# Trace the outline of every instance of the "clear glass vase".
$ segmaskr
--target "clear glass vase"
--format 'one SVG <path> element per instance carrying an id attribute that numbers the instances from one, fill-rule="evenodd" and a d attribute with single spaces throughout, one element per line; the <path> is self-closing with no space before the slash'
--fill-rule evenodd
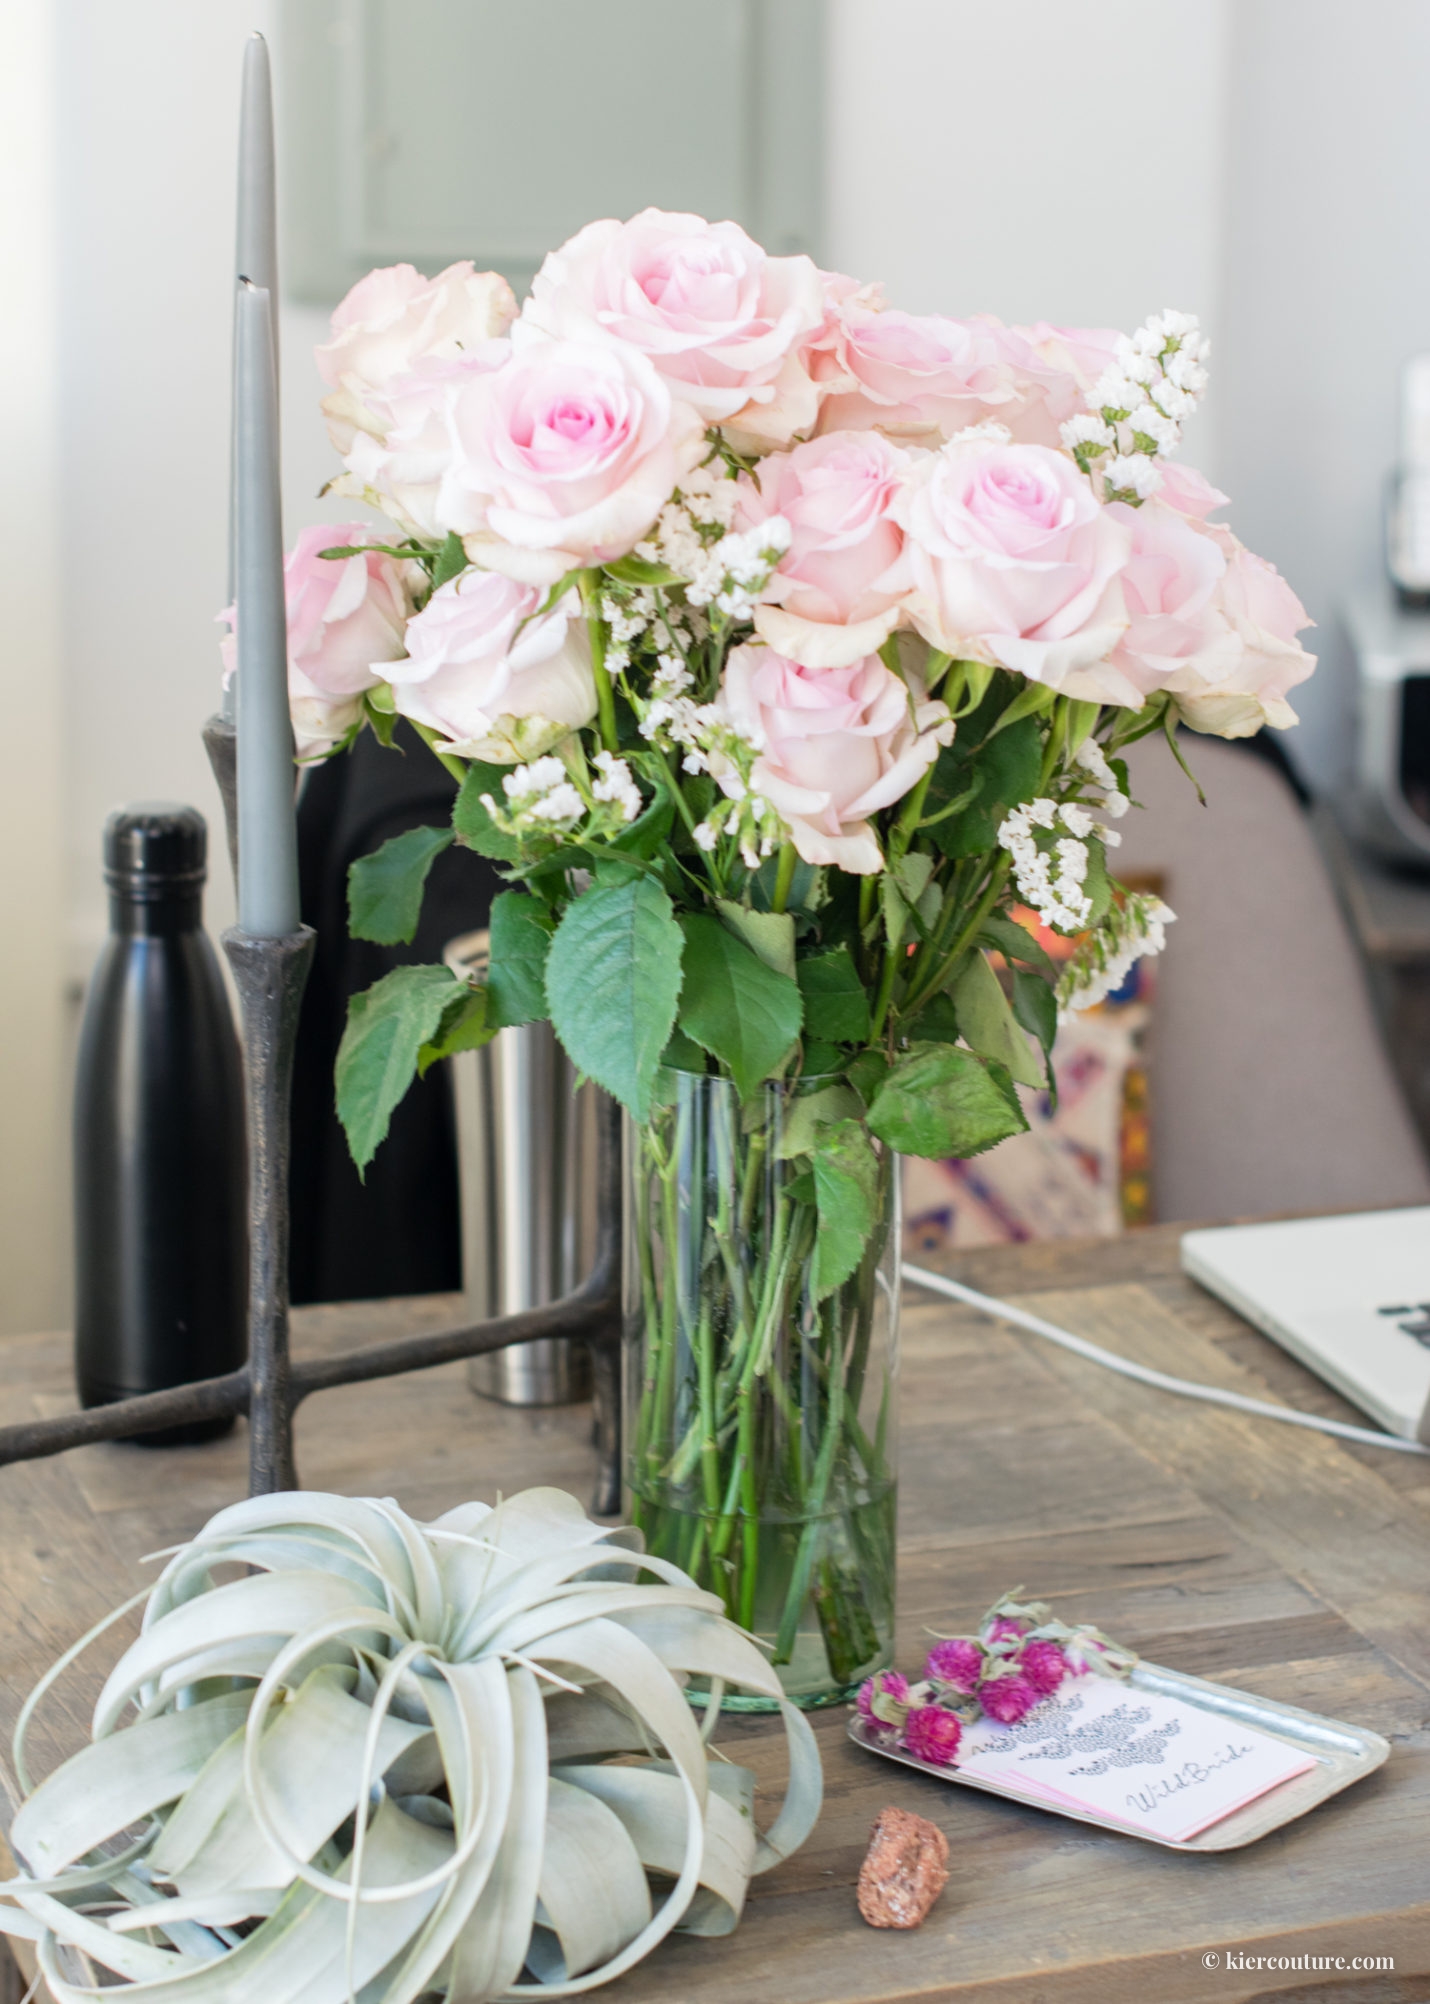
<path id="1" fill-rule="evenodd" d="M 672 1561 L 721 1597 L 731 1618 L 767 1644 L 788 1696 L 803 1707 L 838 1702 L 891 1659 L 894 1624 L 899 1270 L 897 1158 L 880 1150 L 875 1224 L 850 1278 L 817 1300 L 814 1259 L 819 1223 L 807 1120 L 794 1118 L 800 1099 L 829 1088 L 829 1079 L 768 1084 L 743 1105 L 729 1080 L 668 1070 L 660 1073 L 650 1125 L 626 1125 L 625 1476 L 629 1516 L 644 1532 L 647 1550 Z M 768 1701 L 733 1696 L 734 1709 L 768 1709 Z"/>

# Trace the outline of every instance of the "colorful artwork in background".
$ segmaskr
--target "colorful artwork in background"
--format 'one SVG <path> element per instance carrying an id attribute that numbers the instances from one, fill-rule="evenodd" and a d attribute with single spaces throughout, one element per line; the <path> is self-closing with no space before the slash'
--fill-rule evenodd
<path id="1" fill-rule="evenodd" d="M 1029 1131 L 1012 1137 L 997 1150 L 971 1160 L 906 1158 L 902 1174 L 905 1255 L 919 1260 L 974 1246 L 1088 1236 L 1112 1236 L 1153 1219 L 1148 1042 L 1156 993 L 1157 961 L 1144 957 L 1102 1002 L 1063 1020 L 1053 1060 L 1058 1086 L 1056 1109 L 1048 1092 L 1019 1088 Z M 1066 961 L 1076 943 L 1041 925 L 1026 908 L 1017 915 L 1056 962 Z M 1162 895 L 1162 881 L 1137 878 L 1136 890 Z"/>

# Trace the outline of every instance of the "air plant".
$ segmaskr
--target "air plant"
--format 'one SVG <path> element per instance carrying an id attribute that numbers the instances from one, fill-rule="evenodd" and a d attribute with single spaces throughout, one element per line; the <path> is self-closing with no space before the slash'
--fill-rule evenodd
<path id="1" fill-rule="evenodd" d="M 595 1525 L 564 1492 L 533 1488 L 493 1508 L 472 1502 L 421 1525 L 392 1502 L 302 1492 L 254 1498 L 223 1511 L 170 1558 L 160 1579 L 66 1652 L 28 1699 L 15 1731 L 16 1766 L 26 1795 L 11 1832 L 22 1874 L 0 1886 L 0 1931 L 35 1940 L 41 1970 L 58 2004 L 128 1997 L 168 2004 L 372 2004 L 574 1995 L 625 1972 L 674 1929 L 715 1936 L 736 1926 L 750 1878 L 796 1850 L 818 1817 L 823 1783 L 813 1733 L 754 1644 L 675 1566 L 640 1553 L 638 1533 Z M 91 1742 L 32 1788 L 24 1748 L 35 1707 L 83 1649 L 146 1597 L 142 1631 L 113 1669 L 95 1707 Z M 707 1752 L 726 1681 L 780 1702 L 790 1755 L 789 1790 L 771 1828 L 755 1829 L 752 1774 Z M 692 1676 L 709 1684 L 702 1717 L 685 1693 Z"/>

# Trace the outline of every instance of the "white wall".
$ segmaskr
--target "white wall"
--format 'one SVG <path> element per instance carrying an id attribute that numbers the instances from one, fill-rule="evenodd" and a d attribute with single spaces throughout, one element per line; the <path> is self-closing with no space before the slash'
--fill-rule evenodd
<path id="1" fill-rule="evenodd" d="M 1249 544 L 1283 568 L 1320 626 L 1306 641 L 1322 655 L 1319 674 L 1293 698 L 1304 720 L 1287 744 L 1318 783 L 1331 784 L 1344 771 L 1351 744 L 1349 664 L 1335 609 L 1348 590 L 1381 577 L 1380 495 L 1397 447 L 1397 376 L 1404 359 L 1430 345 L 1430 6 L 1414 0 L 1237 0 L 1231 43 L 1222 340 L 1216 362 L 1221 483 L 1233 497 L 1235 526 Z"/>
<path id="2" fill-rule="evenodd" d="M 10 192 L 0 209 L 0 268 L 6 273 L 7 309 L 0 317 L 0 381 L 6 385 L 6 478 L 0 485 L 0 599 L 6 607 L 5 642 L 0 651 L 0 858 L 0 1332 L 59 1326 L 63 1296 L 65 1096 L 62 1074 L 62 995 L 65 892 L 62 862 L 62 711 L 57 607 L 62 584 L 56 532 L 55 477 L 54 104 L 55 55 L 47 0 L 10 0 L 0 74 L 0 186 Z"/>
<path id="3" fill-rule="evenodd" d="M 1010 321 L 1132 328 L 1168 304 L 1199 313 L 1213 337 L 1220 332 L 1223 132 L 1229 0 L 1017 0 L 830 0 L 828 257 L 835 268 L 885 282 L 889 300 L 912 311 L 989 312 Z M 1189 435 L 1189 448 L 1209 467 L 1209 441 Z"/>

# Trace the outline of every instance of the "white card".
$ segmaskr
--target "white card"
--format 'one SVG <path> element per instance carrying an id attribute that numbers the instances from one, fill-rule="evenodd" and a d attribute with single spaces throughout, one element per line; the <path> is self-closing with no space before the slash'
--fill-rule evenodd
<path id="1" fill-rule="evenodd" d="M 1312 1757 L 1258 1730 L 1175 1699 L 1109 1679 L 1091 1676 L 1072 1680 L 1015 1726 L 1005 1727 L 985 1719 L 966 1729 L 958 1762 L 959 1772 L 1027 1790 L 1057 1804 L 1093 1813 L 1171 1841 L 1184 1841 L 1316 1763 Z"/>

